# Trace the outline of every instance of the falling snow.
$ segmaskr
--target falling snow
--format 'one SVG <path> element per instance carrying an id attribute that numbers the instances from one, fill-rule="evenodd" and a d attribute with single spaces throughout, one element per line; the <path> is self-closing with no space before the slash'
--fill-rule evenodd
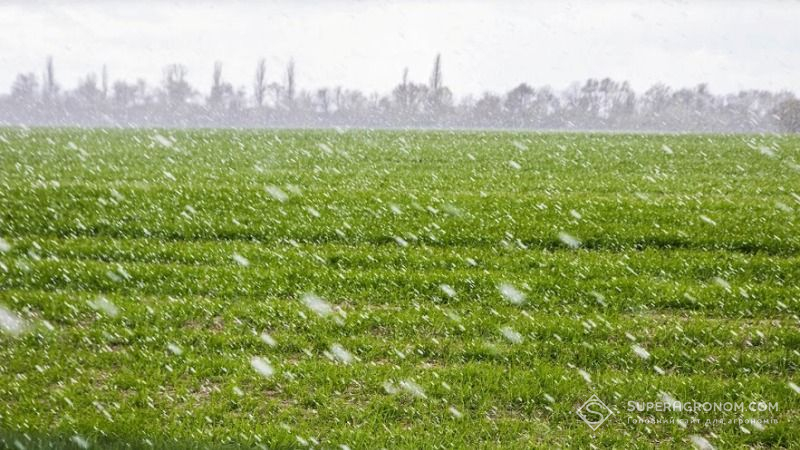
<path id="1" fill-rule="evenodd" d="M 238 253 L 234 253 L 232 256 L 233 260 L 238 264 L 243 267 L 247 267 L 250 265 L 250 261 L 246 258 Z"/>
<path id="2" fill-rule="evenodd" d="M 558 239 L 565 245 L 570 248 L 575 249 L 579 248 L 581 246 L 581 242 L 573 236 L 565 232 L 559 232 Z"/>
<path id="3" fill-rule="evenodd" d="M 644 360 L 650 359 L 651 355 L 646 349 L 639 345 L 634 344 L 631 347 L 635 355 Z"/>
<path id="4" fill-rule="evenodd" d="M 715 447 L 706 439 L 704 437 L 697 435 L 692 435 L 689 437 L 693 446 L 698 450 L 714 450 Z"/>
<path id="5" fill-rule="evenodd" d="M 119 308 L 112 302 L 104 296 L 101 296 L 92 301 L 87 301 L 88 305 L 93 309 L 97 311 L 101 312 L 108 316 L 113 317 L 118 316 L 119 312 Z"/>
<path id="6" fill-rule="evenodd" d="M 506 339 L 512 343 L 516 344 L 520 344 L 523 342 L 523 338 L 521 334 L 512 328 L 508 326 L 500 327 L 500 332 Z"/>
<path id="7" fill-rule="evenodd" d="M 251 367 L 260 375 L 265 378 L 272 377 L 275 371 L 273 367 L 267 359 L 257 356 L 251 357 L 250 363 Z"/>
<path id="8" fill-rule="evenodd" d="M 501 283 L 498 287 L 501 294 L 505 299 L 513 304 L 517 305 L 522 304 L 525 300 L 525 294 L 520 291 L 515 287 L 511 284 L 507 283 Z"/>
<path id="9" fill-rule="evenodd" d="M 265 187 L 267 194 L 275 200 L 281 202 L 286 202 L 289 198 L 287 194 L 283 190 L 276 186 L 270 185 Z"/>
<path id="10" fill-rule="evenodd" d="M 22 333 L 26 327 L 25 321 L 15 313 L 7 309 L 2 305 L 0 305 L 0 331 L 9 335 L 16 336 Z"/>

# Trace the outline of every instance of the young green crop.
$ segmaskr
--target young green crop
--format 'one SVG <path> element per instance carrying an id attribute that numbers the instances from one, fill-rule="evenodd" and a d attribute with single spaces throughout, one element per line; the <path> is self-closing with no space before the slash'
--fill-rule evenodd
<path id="1" fill-rule="evenodd" d="M 696 136 L 384 131 L 38 130 L 0 129 L 0 440 L 0 447 L 207 448 L 223 447 L 418 448 L 685 447 L 700 437 L 718 448 L 799 446 L 800 280 L 800 138 L 776 136 Z M 657 402 L 664 398 L 705 402 L 778 402 L 778 410 L 765 413 L 631 412 L 628 401 Z M 615 412 L 596 432 L 580 420 L 575 411 L 594 393 Z M 706 423 L 706 419 L 774 418 L 764 426 Z M 636 417 L 676 419 L 670 423 L 635 424 Z"/>

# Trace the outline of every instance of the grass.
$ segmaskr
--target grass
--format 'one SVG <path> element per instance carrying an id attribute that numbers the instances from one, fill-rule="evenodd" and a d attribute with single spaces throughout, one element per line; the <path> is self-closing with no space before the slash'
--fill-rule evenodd
<path id="1" fill-rule="evenodd" d="M 8 244 L 0 256 L 0 306 L 28 326 L 22 333 L 0 333 L 0 446 L 124 448 L 265 447 L 435 448 L 686 447 L 698 435 L 718 448 L 800 447 L 800 396 L 790 383 L 800 383 L 800 283 L 800 138 L 773 136 L 687 136 L 442 132 L 311 132 L 43 130 L 4 129 L 0 133 L 0 236 Z M 659 402 L 665 392 L 683 402 L 778 402 L 777 412 L 630 412 L 627 402 Z M 595 432 L 579 419 L 575 410 L 594 393 L 616 413 Z M 319 316 L 303 302 L 312 294 L 332 307 Z M 513 304 L 500 293 L 505 282 L 524 295 L 524 303 Z M 255 355 L 268 361 L 275 373 L 265 377 L 250 365 Z M 712 420 L 771 419 L 763 428 Z M 638 416 L 674 423 L 632 424 Z M 650 358 L 638 357 L 633 346 L 645 348 Z"/>

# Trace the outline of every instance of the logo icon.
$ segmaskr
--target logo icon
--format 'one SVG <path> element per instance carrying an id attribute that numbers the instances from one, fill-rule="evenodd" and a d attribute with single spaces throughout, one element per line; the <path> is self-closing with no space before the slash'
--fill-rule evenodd
<path id="1" fill-rule="evenodd" d="M 594 394 L 582 405 L 576 411 L 578 416 L 593 430 L 595 430 L 601 426 L 614 412 L 598 398 L 596 394 Z"/>

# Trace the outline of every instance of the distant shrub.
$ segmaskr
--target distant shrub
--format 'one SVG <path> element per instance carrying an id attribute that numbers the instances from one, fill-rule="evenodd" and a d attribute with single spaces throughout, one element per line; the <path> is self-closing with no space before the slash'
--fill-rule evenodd
<path id="1" fill-rule="evenodd" d="M 785 132 L 796 133 L 800 132 L 800 100 L 792 98 L 781 102 L 775 109 L 774 113 L 778 118 L 780 129 Z"/>

